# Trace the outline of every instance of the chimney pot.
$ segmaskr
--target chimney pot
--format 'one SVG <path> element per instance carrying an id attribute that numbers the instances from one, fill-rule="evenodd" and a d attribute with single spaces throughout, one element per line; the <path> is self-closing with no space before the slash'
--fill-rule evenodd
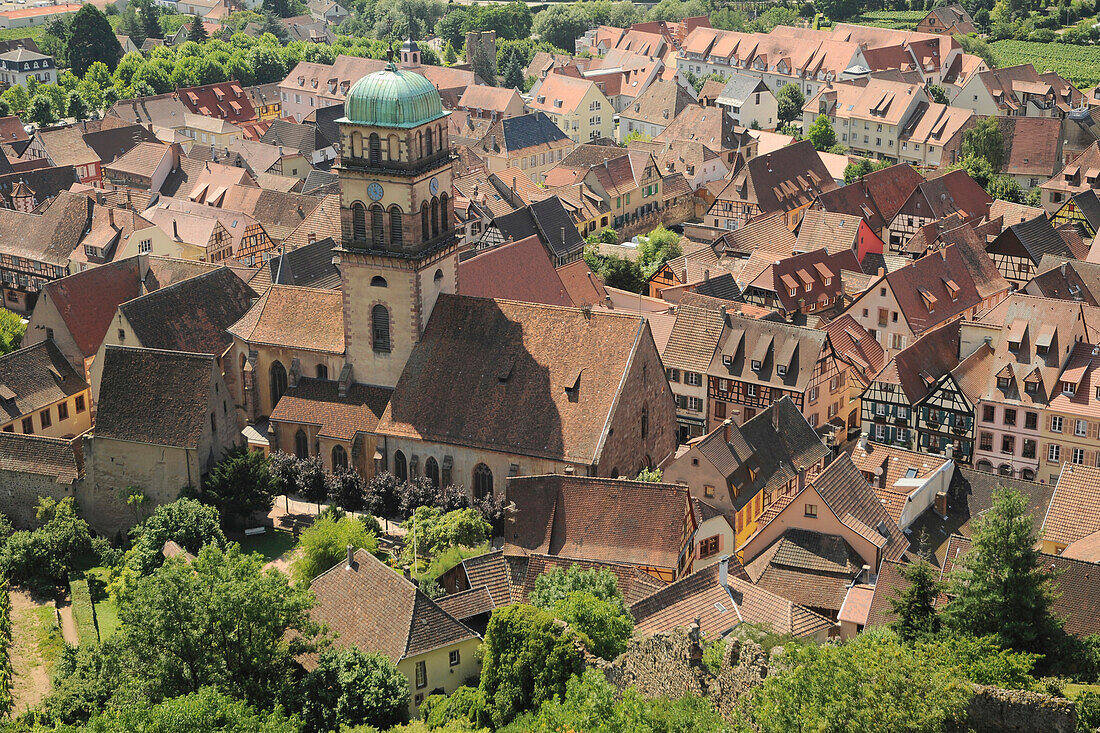
<path id="1" fill-rule="evenodd" d="M 347 556 L 347 562 L 346 569 L 351 569 L 354 564 L 354 548 L 352 544 L 348 544 L 346 548 Z"/>
<path id="2" fill-rule="evenodd" d="M 722 588 L 728 591 L 729 589 L 728 576 L 729 555 L 722 557 L 719 562 L 719 582 Z"/>

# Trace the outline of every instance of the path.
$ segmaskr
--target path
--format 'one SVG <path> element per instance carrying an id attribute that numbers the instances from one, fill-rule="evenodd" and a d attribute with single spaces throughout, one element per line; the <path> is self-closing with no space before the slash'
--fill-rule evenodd
<path id="1" fill-rule="evenodd" d="M 48 672 L 38 652 L 38 621 L 36 609 L 44 604 L 36 602 L 28 593 L 21 591 L 11 591 L 13 638 L 11 649 L 11 659 L 14 673 L 13 688 L 14 707 L 13 712 L 17 714 L 36 705 L 49 693 L 51 686 Z"/>
<path id="2" fill-rule="evenodd" d="M 71 601 L 67 598 L 57 602 L 57 607 L 61 620 L 61 628 L 63 637 L 66 642 L 74 646 L 79 646 L 79 636 L 72 611 Z"/>

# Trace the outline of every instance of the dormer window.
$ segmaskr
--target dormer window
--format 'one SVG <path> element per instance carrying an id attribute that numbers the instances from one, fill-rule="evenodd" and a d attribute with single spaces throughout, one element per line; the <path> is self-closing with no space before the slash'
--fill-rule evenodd
<path id="1" fill-rule="evenodd" d="M 997 377 L 997 385 L 999 389 L 1004 390 L 1008 390 L 1010 380 L 1006 377 Z"/>
<path id="2" fill-rule="evenodd" d="M 1035 381 L 1031 381 L 1029 382 L 1025 382 L 1025 392 L 1030 395 L 1035 395 L 1039 393 L 1039 382 Z"/>
<path id="3" fill-rule="evenodd" d="M 787 372 L 787 367 L 783 365 L 777 365 L 777 376 L 785 376 Z"/>
<path id="4" fill-rule="evenodd" d="M 793 297 L 797 295 L 797 288 L 791 288 L 789 291 L 789 295 Z"/>
<path id="5" fill-rule="evenodd" d="M 722 360 L 724 365 L 728 367 L 732 366 L 733 361 L 733 357 L 730 355 L 723 355 Z"/>
<path id="6" fill-rule="evenodd" d="M 1076 390 L 1076 384 L 1071 382 L 1065 381 L 1062 384 L 1062 393 L 1071 396 L 1075 394 Z"/>
<path id="7" fill-rule="evenodd" d="M 831 285 L 832 278 L 826 278 L 823 283 L 825 287 L 827 287 Z"/>
<path id="8" fill-rule="evenodd" d="M 751 366 L 752 370 L 759 372 L 762 367 L 761 361 L 755 360 L 751 360 Z"/>

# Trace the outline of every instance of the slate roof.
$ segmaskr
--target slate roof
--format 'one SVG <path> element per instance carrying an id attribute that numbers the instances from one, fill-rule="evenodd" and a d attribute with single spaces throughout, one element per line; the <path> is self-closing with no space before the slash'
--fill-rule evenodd
<path id="1" fill-rule="evenodd" d="M 365 651 L 381 652 L 396 663 L 403 659 L 480 637 L 448 613 L 410 582 L 364 550 L 360 549 L 354 552 L 354 563 L 349 567 L 345 560 L 320 575 L 311 582 L 310 588 L 317 598 L 317 604 L 310 612 L 313 620 L 325 624 L 337 635 L 336 644 L 344 648 L 355 647 Z M 308 669 L 316 666 L 316 657 L 302 660 Z"/>
<path id="2" fill-rule="evenodd" d="M 29 188 L 34 196 L 33 200 L 36 206 L 40 206 L 45 202 L 55 199 L 63 192 L 67 191 L 75 184 L 80 182 L 74 166 L 63 165 L 16 171 L 0 175 L 0 197 L 10 202 L 12 192 L 16 186 L 21 184 Z"/>
<path id="3" fill-rule="evenodd" d="M 0 471 L 45 476 L 55 480 L 61 484 L 70 484 L 84 475 L 84 464 L 82 446 L 82 439 L 70 440 L 15 433 L 0 432 Z"/>
<path id="4" fill-rule="evenodd" d="M 688 506 L 688 489 L 681 486 L 624 480 L 558 475 L 509 478 L 505 499 L 516 504 L 516 519 L 505 529 L 505 554 L 533 553 L 577 559 L 676 569 L 683 542 L 681 521 Z"/>
<path id="5" fill-rule="evenodd" d="M 207 354 L 220 356 L 233 341 L 226 330 L 240 319 L 249 309 L 257 294 L 228 268 L 223 267 L 160 289 L 120 305 L 119 310 L 135 333 L 141 346 L 147 348 Z"/>
<path id="6" fill-rule="evenodd" d="M 257 292 L 261 292 L 273 283 L 284 285 L 323 289 L 338 289 L 341 283 L 339 270 L 333 262 L 334 252 L 338 246 L 331 236 L 326 238 L 288 250 L 264 262 L 248 282 Z"/>
<path id="7" fill-rule="evenodd" d="M 113 346 L 108 346 L 105 350 L 94 433 L 96 437 L 165 446 L 196 449 L 208 421 L 210 383 L 217 367 L 214 355 Z"/>
<path id="8" fill-rule="evenodd" d="M 1044 215 L 1025 222 L 1007 227 L 1005 232 L 1011 232 L 1018 240 L 1029 256 L 1033 263 L 1038 264 L 1044 255 L 1050 255 L 1073 259 L 1073 253 L 1046 216 Z M 990 246 L 996 248 L 997 242 Z"/>
<path id="9" fill-rule="evenodd" d="M 47 340 L 19 349 L 0 357 L 0 421 L 5 422 L 33 413 L 47 406 L 88 389 L 88 385 L 66 360 L 52 340 Z"/>
<path id="10" fill-rule="evenodd" d="M 745 622 L 768 626 L 777 634 L 790 634 L 796 637 L 809 637 L 832 627 L 833 623 L 823 616 L 751 583 L 741 568 L 730 566 L 726 589 L 720 583 L 720 566 L 715 564 L 687 576 L 630 606 L 631 615 L 635 618 L 635 628 L 641 634 L 650 635 L 689 625 L 698 619 L 702 633 L 709 639 L 721 636 Z"/>
<path id="11" fill-rule="evenodd" d="M 261 142 L 266 144 L 285 147 L 293 151 L 307 155 L 332 145 L 332 141 L 325 138 L 318 127 L 314 125 L 296 123 L 281 119 L 272 120 L 271 127 L 261 136 Z"/>
<path id="12" fill-rule="evenodd" d="M 343 355 L 345 349 L 343 313 L 343 296 L 339 291 L 281 285 L 270 286 L 255 304 L 235 323 L 227 329 L 229 333 L 249 343 L 297 348 Z"/>
<path id="13" fill-rule="evenodd" d="M 440 294 L 424 333 L 406 365 L 378 433 L 589 464 L 598 463 L 602 452 L 605 427 L 620 395 L 621 384 L 640 339 L 647 337 L 645 320 L 635 315 L 604 312 Z M 441 414 L 439 404 L 456 406 Z M 575 399 L 566 392 L 576 386 Z"/>
<path id="14" fill-rule="evenodd" d="M 350 442 L 360 433 L 372 432 L 383 412 L 392 392 L 390 388 L 354 383 L 348 387 L 346 395 L 340 396 L 340 383 L 335 381 L 301 377 L 295 386 L 289 388 L 270 415 L 271 422 L 318 425 L 317 436 Z"/>

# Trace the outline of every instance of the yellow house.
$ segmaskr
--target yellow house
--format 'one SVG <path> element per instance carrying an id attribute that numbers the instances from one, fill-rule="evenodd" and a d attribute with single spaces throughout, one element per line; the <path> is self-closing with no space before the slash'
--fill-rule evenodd
<path id="1" fill-rule="evenodd" d="M 217 147 L 225 147 L 242 137 L 242 132 L 239 127 L 227 121 L 212 117 L 186 112 L 183 116 L 183 123 L 172 127 L 199 145 L 213 145 Z"/>
<path id="2" fill-rule="evenodd" d="M 595 82 L 558 73 L 552 71 L 533 92 L 532 101 L 527 104 L 529 111 L 543 111 L 575 143 L 582 143 L 598 138 L 614 139 L 614 119 L 615 111 L 612 104 Z"/>
<path id="3" fill-rule="evenodd" d="M 244 92 L 249 98 L 255 110 L 259 121 L 265 121 L 278 119 L 282 116 L 281 109 L 281 101 L 278 83 L 270 83 L 245 88 Z"/>
<path id="4" fill-rule="evenodd" d="M 30 434 L 57 438 L 77 436 L 91 428 L 91 400 L 89 384 L 74 369 L 52 340 L 48 339 L 0 357 L 0 430 L 7 433 Z"/>
<path id="5" fill-rule="evenodd" d="M 441 608 L 414 584 L 364 550 L 352 550 L 349 546 L 347 559 L 315 578 L 310 585 L 318 604 L 310 611 L 314 620 L 327 625 L 336 635 L 335 644 L 341 647 L 381 653 L 389 657 L 409 680 L 409 716 L 416 720 L 421 703 L 431 694 L 449 694 L 481 671 L 476 652 L 482 638 Z M 307 670 L 316 667 L 316 656 L 301 660 Z"/>

